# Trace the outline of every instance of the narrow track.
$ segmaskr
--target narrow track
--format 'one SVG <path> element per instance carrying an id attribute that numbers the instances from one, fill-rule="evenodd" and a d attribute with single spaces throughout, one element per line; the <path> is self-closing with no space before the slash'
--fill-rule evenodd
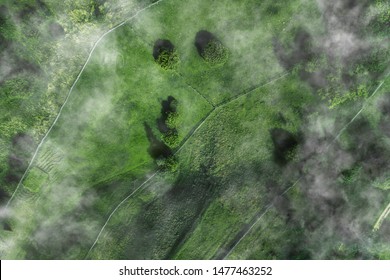
<path id="1" fill-rule="evenodd" d="M 249 90 L 245 90 L 240 94 L 231 99 L 226 102 L 223 102 L 218 105 L 214 107 L 204 116 L 202 120 L 196 124 L 188 134 L 182 141 L 180 145 L 174 153 L 174 155 L 180 152 L 185 145 L 189 140 L 202 126 L 217 108 L 222 107 L 236 100 L 242 96 L 254 91 L 260 88 L 270 84 L 288 75 L 288 73 L 284 73 L 283 75 L 276 78 L 271 79 L 271 80 L 257 86 L 253 87 L 252 86 Z M 161 171 L 157 170 L 154 174 L 145 181 L 138 187 L 129 195 L 118 204 L 110 214 L 105 222 L 98 235 L 94 242 L 90 248 L 85 258 L 86 260 L 90 254 L 90 253 L 97 243 L 103 231 L 112 217 L 122 204 L 135 195 L 137 192 L 142 190 L 144 185 L 148 182 L 156 175 Z"/>
<path id="2" fill-rule="evenodd" d="M 373 230 L 374 232 L 379 230 L 383 222 L 387 217 L 390 213 L 390 203 L 389 203 L 376 222 L 373 228 Z"/>
<path id="3" fill-rule="evenodd" d="M 360 110 L 354 116 L 339 132 L 326 147 L 324 150 L 319 152 L 319 154 L 326 152 L 329 148 L 341 135 L 355 120 L 363 111 L 369 102 L 376 94 L 383 85 L 389 76 L 390 72 L 383 78 L 383 81 L 379 84 L 371 95 L 367 99 Z M 272 207 L 274 203 L 272 201 L 266 208 L 263 213 L 259 214 L 259 218 L 255 220 L 255 221 L 237 240 L 231 247 L 231 248 L 227 253 L 222 256 L 222 259 L 226 259 L 233 251 L 237 246 L 248 234 L 255 226 L 261 219 Z M 302 178 L 303 176 L 302 174 L 295 182 L 292 186 L 289 187 L 279 195 L 274 198 L 273 201 L 278 197 L 286 194 L 290 190 L 296 186 Z M 386 208 L 384 212 L 387 216 L 389 214 L 390 210 Z M 381 216 L 378 221 L 380 222 Z M 390 203 L 389 206 L 390 209 Z"/>
<path id="4" fill-rule="evenodd" d="M 87 259 L 90 253 L 98 241 L 101 235 L 111 218 L 114 214 L 121 206 L 124 203 L 135 194 L 140 190 L 152 179 L 161 171 L 159 170 L 158 170 L 154 173 L 138 187 L 131 193 L 119 203 L 111 213 L 101 229 L 94 242 L 90 248 L 85 258 L 86 259 Z"/>
<path id="5" fill-rule="evenodd" d="M 49 134 L 52 130 L 61 115 L 63 109 L 67 103 L 73 91 L 73 90 L 80 78 L 91 58 L 94 51 L 98 45 L 104 37 L 125 24 L 136 17 L 142 12 L 158 4 L 165 0 L 159 0 L 137 11 L 134 15 L 118 24 L 109 30 L 102 34 L 94 44 L 88 55 L 87 59 L 83 65 L 80 71 L 72 85 L 56 117 L 46 133 L 38 145 L 22 177 L 18 183 L 16 188 L 11 197 L 5 206 L 5 210 L 7 210 L 15 195 L 32 166 L 37 155 L 39 151 Z"/>

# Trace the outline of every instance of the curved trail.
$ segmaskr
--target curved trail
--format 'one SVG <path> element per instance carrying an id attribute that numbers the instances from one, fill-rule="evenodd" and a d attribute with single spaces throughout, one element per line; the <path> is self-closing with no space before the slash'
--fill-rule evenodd
<path id="1" fill-rule="evenodd" d="M 123 203 L 124 203 L 139 191 L 143 189 L 142 187 L 154 177 L 162 170 L 159 169 L 154 173 L 131 193 L 120 202 L 114 209 L 110 214 L 98 234 L 94 242 L 90 248 L 85 258 L 86 259 L 87 259 L 90 253 L 97 243 L 102 233 L 110 220 L 115 213 L 120 207 Z M 213 108 L 190 132 L 188 136 L 184 139 L 183 140 L 181 145 L 173 155 L 176 155 L 183 147 L 187 142 L 190 137 L 199 129 L 212 113 L 213 111 L 214 113 L 215 108 Z"/>
<path id="2" fill-rule="evenodd" d="M 270 202 L 265 208 L 266 209 L 257 215 L 259 215 L 258 217 L 244 233 L 238 240 L 239 241 L 235 242 L 231 249 L 223 256 L 223 259 L 227 258 L 236 247 L 249 233 L 256 225 L 262 218 L 265 214 L 267 214 L 274 204 L 274 202 Z M 294 184 L 289 187 L 281 194 L 278 196 L 282 196 L 286 193 L 291 189 L 300 181 L 301 177 L 294 182 Z M 276 198 L 277 197 L 273 198 L 276 199 Z"/>
<path id="3" fill-rule="evenodd" d="M 132 192 L 119 203 L 110 214 L 99 232 L 94 242 L 90 248 L 85 258 L 86 260 L 93 249 L 97 243 L 102 233 L 110 220 L 115 213 L 120 207 L 123 204 L 134 195 L 139 191 L 143 189 L 142 187 L 153 178 L 162 170 L 159 169 L 154 173 L 146 180 Z M 199 129 L 212 113 L 215 109 L 213 108 L 192 130 L 189 134 L 183 141 L 179 149 L 172 155 L 176 155 L 180 151 L 191 136 Z"/>
<path id="4" fill-rule="evenodd" d="M 373 230 L 374 232 L 379 230 L 383 222 L 387 217 L 390 213 L 390 203 L 389 203 L 376 222 L 373 228 Z"/>
<path id="5" fill-rule="evenodd" d="M 31 168 L 34 161 L 41 147 L 58 120 L 61 115 L 63 109 L 67 103 L 71 94 L 73 90 L 80 78 L 90 60 L 93 53 L 97 46 L 105 36 L 117 29 L 136 17 L 142 12 L 161 2 L 164 0 L 159 0 L 137 11 L 134 15 L 123 21 L 101 35 L 98 39 L 94 44 L 87 58 L 75 80 L 72 85 L 56 117 L 46 133 L 38 145 L 31 159 L 27 168 L 24 173 L 11 197 L 5 207 L 5 211 L 12 201 L 16 193 L 20 187 L 27 174 Z"/>
<path id="6" fill-rule="evenodd" d="M 96 239 L 93 244 L 90 248 L 85 258 L 87 258 L 94 247 L 98 241 L 103 231 L 113 215 L 120 207 L 123 203 L 124 203 L 131 197 L 139 190 L 148 182 L 157 175 L 160 171 L 161 170 L 158 170 L 154 173 L 138 187 L 130 194 L 119 203 L 116 207 L 111 213 L 103 226 L 100 231 Z"/>
<path id="7" fill-rule="evenodd" d="M 355 115 L 339 132 L 333 139 L 325 148 L 324 150 L 319 152 L 320 155 L 328 150 L 328 149 L 341 135 L 353 122 L 363 111 L 369 102 L 376 94 L 383 85 L 389 76 L 390 72 L 385 75 L 382 82 L 378 85 L 374 91 L 367 99 L 364 103 L 362 107 Z M 230 255 L 237 246 L 249 233 L 261 219 L 272 207 L 274 203 L 272 201 L 255 221 L 244 233 L 232 247 L 223 257 L 224 260 Z M 284 192 L 274 198 L 285 195 L 289 190 L 296 186 L 298 182 L 302 179 L 303 175 L 301 175 L 294 183 L 293 185 L 287 188 Z M 384 212 L 385 213 L 385 217 L 389 214 L 390 210 L 390 203 L 388 206 L 389 209 L 386 208 Z M 383 221 L 383 214 L 378 220 L 377 224 L 381 221 L 381 217 Z"/>
<path id="8" fill-rule="evenodd" d="M 272 79 L 264 83 L 254 87 L 252 87 L 248 90 L 244 90 L 244 91 L 233 98 L 214 107 L 201 119 L 199 123 L 194 126 L 193 128 L 183 140 L 180 146 L 174 153 L 174 155 L 180 152 L 185 145 L 188 141 L 202 126 L 217 108 L 222 107 L 234 101 L 244 95 L 246 95 L 260 88 L 268 85 L 288 75 L 290 73 L 284 73 L 278 77 Z M 86 255 L 85 259 L 87 259 L 90 253 L 97 243 L 103 231 L 114 214 L 120 207 L 120 206 L 130 198 L 137 192 L 142 189 L 142 187 L 156 175 L 161 171 L 157 170 L 152 176 L 145 181 L 138 187 L 129 195 L 118 204 L 110 214 L 105 222 L 93 244 Z"/>
<path id="9" fill-rule="evenodd" d="M 327 150 L 342 134 L 356 118 L 360 115 L 367 105 L 370 99 L 372 99 L 376 94 L 385 82 L 389 76 L 390 75 L 390 71 L 384 78 L 383 80 L 377 87 L 374 91 L 365 102 L 362 107 L 352 119 L 343 127 L 332 141 L 326 146 L 325 150 Z"/>

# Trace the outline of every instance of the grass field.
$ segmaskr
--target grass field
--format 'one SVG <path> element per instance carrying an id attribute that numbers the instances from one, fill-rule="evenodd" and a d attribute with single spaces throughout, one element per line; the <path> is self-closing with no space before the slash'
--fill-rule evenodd
<path id="1" fill-rule="evenodd" d="M 207 102 L 193 90 L 181 81 L 181 77 L 173 72 L 167 72 L 160 68 L 153 60 L 150 49 L 135 36 L 129 26 L 123 26 L 121 30 L 106 37 L 94 54 L 54 128 L 41 149 L 34 167 L 23 182 L 31 191 L 33 187 L 37 197 L 45 197 L 49 194 L 61 197 L 63 192 L 70 191 L 73 198 L 63 200 L 64 212 L 74 211 L 84 192 L 90 189 L 107 195 L 106 205 L 100 210 L 104 212 L 111 207 L 110 203 L 130 192 L 132 188 L 128 181 L 112 189 L 102 191 L 96 186 L 109 184 L 113 180 L 136 178 L 155 168 L 151 157 L 148 153 L 149 142 L 144 129 L 144 122 L 148 123 L 158 138 L 159 132 L 155 121 L 160 117 L 161 101 L 171 95 L 177 99 L 180 125 L 178 127 L 179 139 L 183 139 L 194 125 L 212 108 Z M 39 209 L 43 204 L 46 209 L 50 207 L 50 200 L 42 203 L 43 198 L 35 205 L 23 205 L 22 201 L 16 204 L 18 208 L 25 209 L 32 207 Z M 47 173 L 46 180 L 36 173 L 41 170 Z M 48 193 L 39 194 L 39 187 L 43 185 Z M 63 211 L 56 211 L 55 215 L 62 215 Z"/>
<path id="2" fill-rule="evenodd" d="M 8 259 L 201 259 L 389 259 L 388 244 L 389 221 L 382 215 L 390 200 L 388 162 L 390 155 L 389 111 L 389 49 L 385 33 L 377 31 L 387 23 L 379 1 L 371 7 L 369 19 L 379 17 L 375 23 L 355 32 L 354 21 L 346 28 L 336 11 L 308 1 L 231 1 L 193 1 L 163 0 L 137 13 L 117 12 L 127 22 L 102 38 L 76 83 L 55 124 L 44 140 L 10 204 L 10 216 L 3 224 L 1 250 L 1 257 Z M 207 62 L 199 51 L 195 36 L 202 30 L 207 30 L 222 44 L 227 55 L 226 62 L 214 65 Z M 162 69 L 153 56 L 155 42 L 162 39 L 170 40 L 180 61 L 171 70 Z M 33 152 L 31 139 L 26 134 L 18 134 L 11 146 L 10 166 L 22 158 L 26 161 Z M 70 16 L 79 23 L 68 28 L 83 28 L 81 6 L 77 6 Z M 335 13 L 343 27 L 334 28 L 326 13 Z M 110 1 L 110 12 L 120 8 L 123 3 Z M 20 164 L 17 171 L 19 177 L 28 165 Z M 136 1 L 129 6 L 141 10 Z M 350 41 L 341 40 L 348 34 Z"/>
<path id="3" fill-rule="evenodd" d="M 328 175 L 332 185 L 349 202 L 345 205 L 342 203 L 336 206 L 336 214 L 329 215 L 329 209 L 323 209 L 324 206 L 308 200 L 304 185 L 311 172 L 307 170 L 297 185 L 281 198 L 291 203 L 288 217 L 284 208 L 276 201 L 269 210 L 263 212 L 261 219 L 257 220 L 254 226 L 235 248 L 227 258 L 232 259 L 273 259 L 310 258 L 310 255 L 317 255 L 321 259 L 343 259 L 370 258 L 389 259 L 389 248 L 385 244 L 389 225 L 388 220 L 379 231 L 377 220 L 386 209 L 389 199 L 389 193 L 371 181 L 366 176 L 367 161 L 370 161 L 370 156 L 359 162 L 347 163 L 348 169 L 344 166 L 344 172 Z M 382 87 L 367 102 L 363 110 L 356 120 L 357 125 L 364 125 L 364 120 L 370 120 L 371 126 L 360 136 L 370 142 L 368 134 L 381 135 L 380 129 L 384 119 L 377 108 L 388 96 L 390 82 L 388 78 Z M 343 148 L 328 149 L 322 157 L 316 156 L 317 163 L 320 167 L 311 165 L 306 169 L 326 169 L 325 165 L 330 162 L 337 162 L 335 151 L 341 154 L 343 149 L 352 149 L 356 148 L 354 129 L 347 129 L 341 137 L 341 144 Z M 376 174 L 369 174 L 381 181 L 388 177 L 387 171 L 381 172 L 387 168 L 379 163 L 382 156 L 377 156 Z M 382 144 L 383 159 L 388 157 L 388 140 L 382 137 L 368 145 Z M 346 227 L 341 235 L 335 227 L 337 218 L 342 220 Z M 357 242 L 354 235 L 359 233 L 365 236 L 364 242 Z M 302 227 L 302 216 L 311 216 Z M 307 212 L 313 214 L 303 213 L 301 209 L 312 209 Z M 365 144 L 361 143 L 360 148 L 366 150 Z M 370 201 L 375 196 L 375 205 Z M 337 169 L 342 168 L 339 164 L 335 164 Z M 370 231 L 374 228 L 374 234 Z M 320 201 L 324 204 L 329 202 Z M 376 186 L 376 190 L 371 189 Z M 344 234 L 349 234 L 348 238 Z M 381 142 L 383 139 L 386 143 Z"/>
<path id="4" fill-rule="evenodd" d="M 215 257 L 219 248 L 239 231 L 243 225 L 251 220 L 252 216 L 266 205 L 271 197 L 262 195 L 267 192 L 266 185 L 280 170 L 273 158 L 270 129 L 277 127 L 296 133 L 300 120 L 298 112 L 287 104 L 299 106 L 312 100 L 307 88 L 301 86 L 296 77 L 287 76 L 279 81 L 258 89 L 228 104 L 216 109 L 213 113 L 179 153 L 180 171 L 175 182 L 159 177 L 153 178 L 142 194 L 152 193 L 155 198 L 144 202 L 138 197 L 130 200 L 118 210 L 106 229 L 108 238 L 103 236 L 93 251 L 92 258 L 134 258 L 138 257 L 159 259 L 163 258 L 206 259 Z M 123 247 L 123 252 L 112 245 L 118 242 L 131 244 Z M 289 119 L 286 123 L 282 122 L 284 118 Z M 278 103 L 278 107 L 269 106 Z M 167 184 L 171 187 L 161 187 Z M 134 213 L 134 217 L 130 213 Z"/>
<path id="5" fill-rule="evenodd" d="M 198 90 L 215 105 L 227 100 L 237 95 L 247 88 L 261 84 L 281 74 L 284 70 L 279 64 L 273 48 L 273 41 L 275 37 L 279 37 L 288 29 L 293 28 L 299 24 L 298 18 L 300 6 L 294 1 L 285 2 L 279 1 L 242 1 L 238 2 L 228 1 L 221 1 L 210 3 L 210 1 L 194 1 L 190 3 L 168 0 L 152 8 L 133 20 L 134 27 L 138 34 L 150 44 L 154 43 L 157 38 L 165 38 L 171 40 L 177 49 L 181 60 L 178 70 L 188 83 Z M 228 62 L 221 66 L 213 67 L 207 64 L 199 55 L 194 44 L 196 33 L 201 30 L 207 30 L 214 34 L 227 48 L 229 52 Z M 315 21 L 315 15 L 316 11 L 314 7 L 310 7 L 313 14 L 311 19 Z M 274 9 L 276 13 L 269 13 L 269 9 Z M 286 32 L 285 37 L 291 36 Z"/>

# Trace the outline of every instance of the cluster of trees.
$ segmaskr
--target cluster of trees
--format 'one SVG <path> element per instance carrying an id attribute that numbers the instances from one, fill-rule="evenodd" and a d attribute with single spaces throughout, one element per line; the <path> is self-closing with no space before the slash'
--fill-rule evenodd
<path id="1" fill-rule="evenodd" d="M 270 134 L 274 147 L 274 158 L 275 162 L 281 165 L 285 164 L 291 160 L 293 160 L 296 155 L 296 149 L 300 141 L 300 137 L 295 135 L 288 131 L 280 128 L 274 128 L 270 130 Z"/>
<path id="2" fill-rule="evenodd" d="M 151 128 L 148 124 L 144 124 L 145 129 L 150 145 L 148 151 L 151 156 L 159 167 L 165 170 L 168 170 L 173 172 L 177 170 L 178 164 L 176 157 L 174 155 L 173 150 L 178 147 L 180 143 L 177 129 L 178 123 L 177 100 L 171 96 L 167 96 L 169 97 L 161 102 L 161 115 L 156 121 L 158 130 L 161 134 L 161 140 L 156 137 Z"/>
<path id="3" fill-rule="evenodd" d="M 373 4 L 374 7 L 369 15 L 368 15 L 371 20 L 370 19 L 369 27 L 369 31 L 373 31 L 375 33 L 379 35 L 388 36 L 390 35 L 390 2 L 386 0 L 376 0 L 374 6 Z"/>
<path id="4" fill-rule="evenodd" d="M 163 69 L 174 69 L 178 62 L 179 62 L 179 58 L 176 51 L 169 52 L 164 50 L 158 57 L 157 62 Z"/>
<path id="5" fill-rule="evenodd" d="M 38 0 L 29 2 L 23 1 L 5 2 L 0 5 L 0 122 L 0 181 L 1 191 L 8 196 L 12 193 L 27 165 L 32 153 L 25 150 L 35 150 L 37 140 L 40 136 L 39 131 L 44 131 L 49 117 L 54 114 L 52 104 L 46 95 L 47 85 L 46 67 L 54 51 L 53 45 L 56 40 L 49 32 L 45 32 L 51 25 L 47 23 L 54 21 L 54 15 L 43 1 Z"/>
<path id="6" fill-rule="evenodd" d="M 205 30 L 201 30 L 196 34 L 195 41 L 195 45 L 197 49 L 199 54 L 205 61 L 211 65 L 219 65 L 223 64 L 227 61 L 228 57 L 228 52 L 226 48 L 218 38 L 213 34 Z"/>
<path id="7" fill-rule="evenodd" d="M 300 78 L 309 84 L 320 97 L 328 102 L 329 108 L 334 108 L 350 101 L 366 98 L 376 85 L 375 81 L 387 70 L 390 52 L 390 49 L 380 44 L 374 44 L 368 49 L 359 49 L 345 57 L 339 56 L 330 52 L 330 50 L 315 44 L 312 35 L 302 28 L 296 31 L 294 41 L 286 47 L 277 39 L 274 40 L 274 51 L 279 60 L 281 65 L 287 70 L 294 70 L 299 74 Z"/>
<path id="8" fill-rule="evenodd" d="M 174 97 L 170 96 L 167 99 L 162 101 L 161 117 L 157 120 L 158 128 L 162 134 L 162 138 L 163 142 L 167 144 L 172 149 L 176 148 L 180 143 L 179 143 L 177 127 L 178 123 L 177 101 Z"/>
<path id="9" fill-rule="evenodd" d="M 180 143 L 177 130 L 178 122 L 177 101 L 173 96 L 168 96 L 167 100 L 163 100 L 161 104 L 162 106 L 161 112 L 161 116 L 157 120 L 158 129 L 162 135 L 162 141 L 172 150 L 178 147 Z M 162 159 L 157 160 L 157 164 L 162 167 L 171 171 L 176 171 L 178 167 L 178 163 L 176 158 L 173 154 Z"/>
<path id="10" fill-rule="evenodd" d="M 66 9 L 67 13 L 73 25 L 77 26 L 81 24 L 90 23 L 94 21 L 98 21 L 102 20 L 107 12 L 108 12 L 107 7 L 105 4 L 106 0 L 75 0 L 71 1 L 65 1 Z"/>
<path id="11" fill-rule="evenodd" d="M 334 108 L 347 103 L 366 98 L 376 88 L 378 79 L 387 71 L 389 62 L 390 52 L 388 41 L 390 26 L 390 5 L 388 0 L 376 0 L 374 1 L 341 1 L 337 7 L 325 1 L 324 8 L 323 24 L 326 28 L 324 33 L 312 33 L 301 27 L 292 27 L 291 32 L 296 35 L 282 43 L 278 38 L 274 38 L 274 50 L 281 64 L 288 70 L 294 69 L 304 81 L 308 83 L 319 96 L 328 102 L 330 108 Z M 335 35 L 340 32 L 345 32 L 352 40 L 347 40 L 345 35 L 342 39 L 335 39 Z M 340 29 L 335 28 L 336 22 Z"/>
<path id="12" fill-rule="evenodd" d="M 227 49 L 217 37 L 213 34 L 205 30 L 201 30 L 196 34 L 194 43 L 199 55 L 211 66 L 222 65 L 228 60 L 229 53 Z M 175 69 L 180 60 L 178 53 L 175 47 L 170 40 L 163 39 L 158 39 L 154 45 L 153 52 L 153 56 L 157 64 L 159 64 L 162 68 L 166 70 L 171 69 Z"/>
<path id="13" fill-rule="evenodd" d="M 153 56 L 155 60 L 162 68 L 166 70 L 175 68 L 179 61 L 179 57 L 175 48 L 173 44 L 168 40 L 162 39 L 160 39 L 155 42 L 153 52 Z"/>

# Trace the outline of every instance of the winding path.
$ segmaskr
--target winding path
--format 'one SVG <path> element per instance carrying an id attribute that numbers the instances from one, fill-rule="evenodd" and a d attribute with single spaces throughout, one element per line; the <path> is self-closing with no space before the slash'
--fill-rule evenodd
<path id="1" fill-rule="evenodd" d="M 341 135 L 353 122 L 363 111 L 366 107 L 369 102 L 376 94 L 383 85 L 389 76 L 390 72 L 385 75 L 382 82 L 378 85 L 374 91 L 367 99 L 360 110 L 354 116 L 339 132 L 325 148 L 324 150 L 319 152 L 320 155 L 328 150 L 328 149 Z M 231 248 L 227 253 L 223 254 L 222 259 L 226 259 L 233 251 L 237 246 L 250 232 L 266 213 L 271 209 L 275 202 L 270 202 L 267 206 L 265 210 L 261 213 L 256 215 L 259 216 L 251 226 L 238 238 L 236 242 L 234 242 Z M 378 220 L 374 228 L 379 224 L 379 226 L 384 219 L 390 212 L 390 203 Z M 276 196 L 273 201 L 278 197 L 285 195 L 288 191 L 296 186 L 302 178 L 303 176 L 302 174 L 294 183 L 293 185 L 289 187 L 279 195 Z"/>
<path id="2" fill-rule="evenodd" d="M 383 222 L 390 213 L 390 203 L 389 203 L 376 222 L 373 228 L 373 231 L 375 231 L 379 230 Z"/>
<path id="3" fill-rule="evenodd" d="M 272 79 L 264 83 L 243 91 L 235 97 L 230 99 L 215 106 L 205 115 L 201 121 L 196 124 L 188 134 L 182 141 L 179 147 L 174 153 L 174 155 L 180 152 L 185 145 L 188 141 L 201 127 L 212 114 L 216 109 L 224 106 L 236 100 L 241 97 L 250 93 L 260 88 L 268 85 L 288 75 L 291 72 L 286 72 L 280 76 Z M 87 254 L 85 258 L 86 260 L 97 243 L 102 233 L 110 220 L 115 213 L 120 207 L 125 202 L 132 197 L 139 191 L 141 191 L 143 186 L 146 188 L 145 184 L 158 174 L 162 170 L 158 170 L 154 173 L 130 194 L 118 204 L 110 214 L 104 224 L 92 245 Z"/>
<path id="4" fill-rule="evenodd" d="M 21 185 L 31 168 L 42 146 L 50 133 L 56 124 L 62 113 L 63 109 L 66 105 L 74 89 L 90 60 L 96 48 L 103 38 L 120 27 L 124 25 L 129 21 L 135 18 L 144 11 L 158 4 L 165 0 L 159 0 L 137 11 L 134 15 L 123 21 L 101 35 L 93 45 L 86 60 L 67 94 L 63 104 L 60 108 L 58 113 L 53 122 L 39 143 L 23 175 L 18 183 L 16 188 L 11 197 L 4 208 L 7 209 L 13 200 Z M 198 124 L 196 124 L 184 139 L 174 154 L 179 153 L 189 140 L 201 127 L 210 117 L 214 113 L 217 108 L 221 108 L 230 103 L 260 88 L 275 82 L 287 76 L 291 72 L 285 72 L 280 76 L 272 79 L 262 84 L 248 88 L 239 94 L 231 98 L 216 105 L 214 105 L 199 92 L 196 92 L 200 95 L 213 107 Z M 141 184 L 118 204 L 110 214 L 100 230 L 95 240 L 89 250 L 85 258 L 87 258 L 97 243 L 108 223 L 116 212 L 124 203 L 138 192 L 146 188 L 148 182 L 152 180 L 161 170 L 157 170 L 151 175 Z M 258 217 L 239 238 L 233 245 L 229 251 L 222 257 L 225 259 L 230 255 L 236 247 L 250 232 L 258 223 L 262 218 L 273 206 L 273 201 L 266 206 L 265 211 L 258 213 Z M 362 112 L 371 98 L 375 96 L 390 74 L 387 74 L 384 79 L 370 96 L 359 111 L 357 113 L 339 132 L 336 136 L 321 153 L 325 152 L 340 136 L 348 127 Z M 375 226 L 385 218 L 390 212 L 390 204 L 389 204 L 378 220 Z M 283 196 L 291 189 L 295 187 L 302 178 L 302 176 L 297 179 L 293 185 L 289 187 L 282 193 L 277 196 Z"/>
<path id="5" fill-rule="evenodd" d="M 31 168 L 34 161 L 41 147 L 58 120 L 61 115 L 63 109 L 66 105 L 73 91 L 73 90 L 80 78 L 91 58 L 93 53 L 97 46 L 105 36 L 117 29 L 136 17 L 142 12 L 158 4 L 165 0 L 159 0 L 137 11 L 134 15 L 123 21 L 118 24 L 100 36 L 91 49 L 87 58 L 75 80 L 72 85 L 56 117 L 46 133 L 38 145 L 24 173 L 11 197 L 8 201 L 4 209 L 7 210 L 14 197 L 16 193 L 19 189 L 23 181 Z"/>

